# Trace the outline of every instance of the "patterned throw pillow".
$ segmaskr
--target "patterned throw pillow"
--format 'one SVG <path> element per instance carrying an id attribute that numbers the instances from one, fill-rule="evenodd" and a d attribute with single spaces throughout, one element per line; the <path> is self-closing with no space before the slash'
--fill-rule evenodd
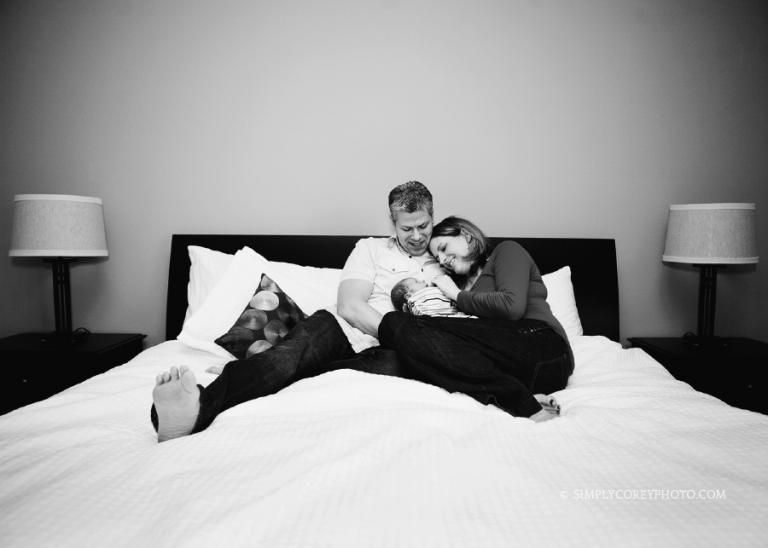
<path id="1" fill-rule="evenodd" d="M 223 335 L 214 341 L 239 359 L 243 359 L 264 351 L 278 343 L 305 315 L 288 295 L 283 292 L 276 283 L 263 273 L 259 286 L 243 312 L 233 326 Z"/>

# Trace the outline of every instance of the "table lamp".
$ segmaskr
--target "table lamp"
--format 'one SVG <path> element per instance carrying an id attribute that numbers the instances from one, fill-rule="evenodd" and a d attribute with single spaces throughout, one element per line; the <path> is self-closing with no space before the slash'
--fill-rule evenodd
<path id="1" fill-rule="evenodd" d="M 108 257 L 102 203 L 101 198 L 55 194 L 21 194 L 14 197 L 15 204 L 9 255 L 13 257 L 42 257 L 52 265 L 56 336 L 71 339 L 72 333 L 69 263 L 83 257 Z"/>
<path id="2" fill-rule="evenodd" d="M 692 264 L 700 268 L 697 343 L 703 343 L 714 339 L 714 325 L 716 294 L 717 270 L 719 266 L 733 264 L 749 264 L 758 262 L 755 226 L 755 212 L 756 208 L 754 203 L 701 203 L 670 205 L 663 261 L 668 262 Z"/>

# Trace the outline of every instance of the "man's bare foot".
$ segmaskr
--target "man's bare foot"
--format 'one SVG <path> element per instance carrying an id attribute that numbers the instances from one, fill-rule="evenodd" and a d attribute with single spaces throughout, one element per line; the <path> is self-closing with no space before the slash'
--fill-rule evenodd
<path id="1" fill-rule="evenodd" d="M 173 367 L 168 371 L 158 375 L 156 379 L 156 385 L 153 390 L 153 399 L 158 417 L 158 441 L 161 442 L 187 435 L 192 431 L 199 412 L 199 389 L 194 375 L 185 365 L 180 368 Z"/>

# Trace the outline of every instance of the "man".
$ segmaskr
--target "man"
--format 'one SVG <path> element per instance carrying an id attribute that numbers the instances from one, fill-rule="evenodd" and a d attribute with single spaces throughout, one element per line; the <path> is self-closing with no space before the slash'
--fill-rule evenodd
<path id="1" fill-rule="evenodd" d="M 391 302 L 391 291 L 395 284 L 404 278 L 413 277 L 420 279 L 430 278 L 435 272 L 436 264 L 429 253 L 428 247 L 433 225 L 433 207 L 432 196 L 426 186 L 416 181 L 411 181 L 394 188 L 389 195 L 389 210 L 395 233 L 390 238 L 369 238 L 360 240 L 348 258 L 342 273 L 338 293 L 338 314 L 353 326 L 374 337 L 378 337 L 378 327 L 384 314 L 394 309 Z"/>
<path id="2" fill-rule="evenodd" d="M 171 369 L 157 376 L 153 394 L 152 421 L 161 442 L 194 433 L 207 428 L 219 413 L 243 402 L 275 393 L 298 380 L 341 368 L 394 375 L 398 374 L 395 351 L 375 347 L 356 354 L 334 316 L 325 310 L 320 310 L 298 324 L 283 341 L 268 351 L 227 363 L 221 374 L 205 388 L 197 384 L 193 373 L 185 367 Z M 338 314 L 349 324 L 374 337 L 378 335 L 378 327 L 384 314 L 393 310 L 390 293 L 395 283 L 406 277 L 428 278 L 439 269 L 427 251 L 433 223 L 433 208 L 431 192 L 422 184 L 412 180 L 395 188 L 389 193 L 389 206 L 395 234 L 388 238 L 368 238 L 360 240 L 349 257 L 342 273 L 338 293 Z"/>

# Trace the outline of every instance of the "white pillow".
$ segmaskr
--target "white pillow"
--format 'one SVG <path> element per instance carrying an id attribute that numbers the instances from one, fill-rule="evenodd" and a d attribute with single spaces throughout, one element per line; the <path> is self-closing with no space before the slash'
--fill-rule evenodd
<path id="1" fill-rule="evenodd" d="M 191 265 L 190 268 L 187 295 L 188 306 L 185 321 L 198 310 L 218 281 L 222 278 L 235 256 L 199 246 L 189 245 L 188 250 Z"/>
<path id="2" fill-rule="evenodd" d="M 573 290 L 571 279 L 571 272 L 569 266 L 565 266 L 554 272 L 543 275 L 542 279 L 547 289 L 548 294 L 546 300 L 550 306 L 553 314 L 563 327 L 569 340 L 584 334 L 580 320 Z"/>
<path id="3" fill-rule="evenodd" d="M 335 306 L 341 269 L 304 266 L 292 263 L 268 261 L 264 271 L 281 289 L 287 295 L 296 303 L 303 313 L 308 316 L 321 309 L 329 309 Z"/>
<path id="4" fill-rule="evenodd" d="M 250 300 L 257 288 L 268 261 L 250 248 L 244 247 L 235 254 L 224 274 L 212 289 L 203 303 L 186 321 L 177 339 L 192 348 L 211 352 L 217 355 L 233 359 L 230 353 L 213 341 L 227 332 L 241 314 L 246 304 Z"/>

